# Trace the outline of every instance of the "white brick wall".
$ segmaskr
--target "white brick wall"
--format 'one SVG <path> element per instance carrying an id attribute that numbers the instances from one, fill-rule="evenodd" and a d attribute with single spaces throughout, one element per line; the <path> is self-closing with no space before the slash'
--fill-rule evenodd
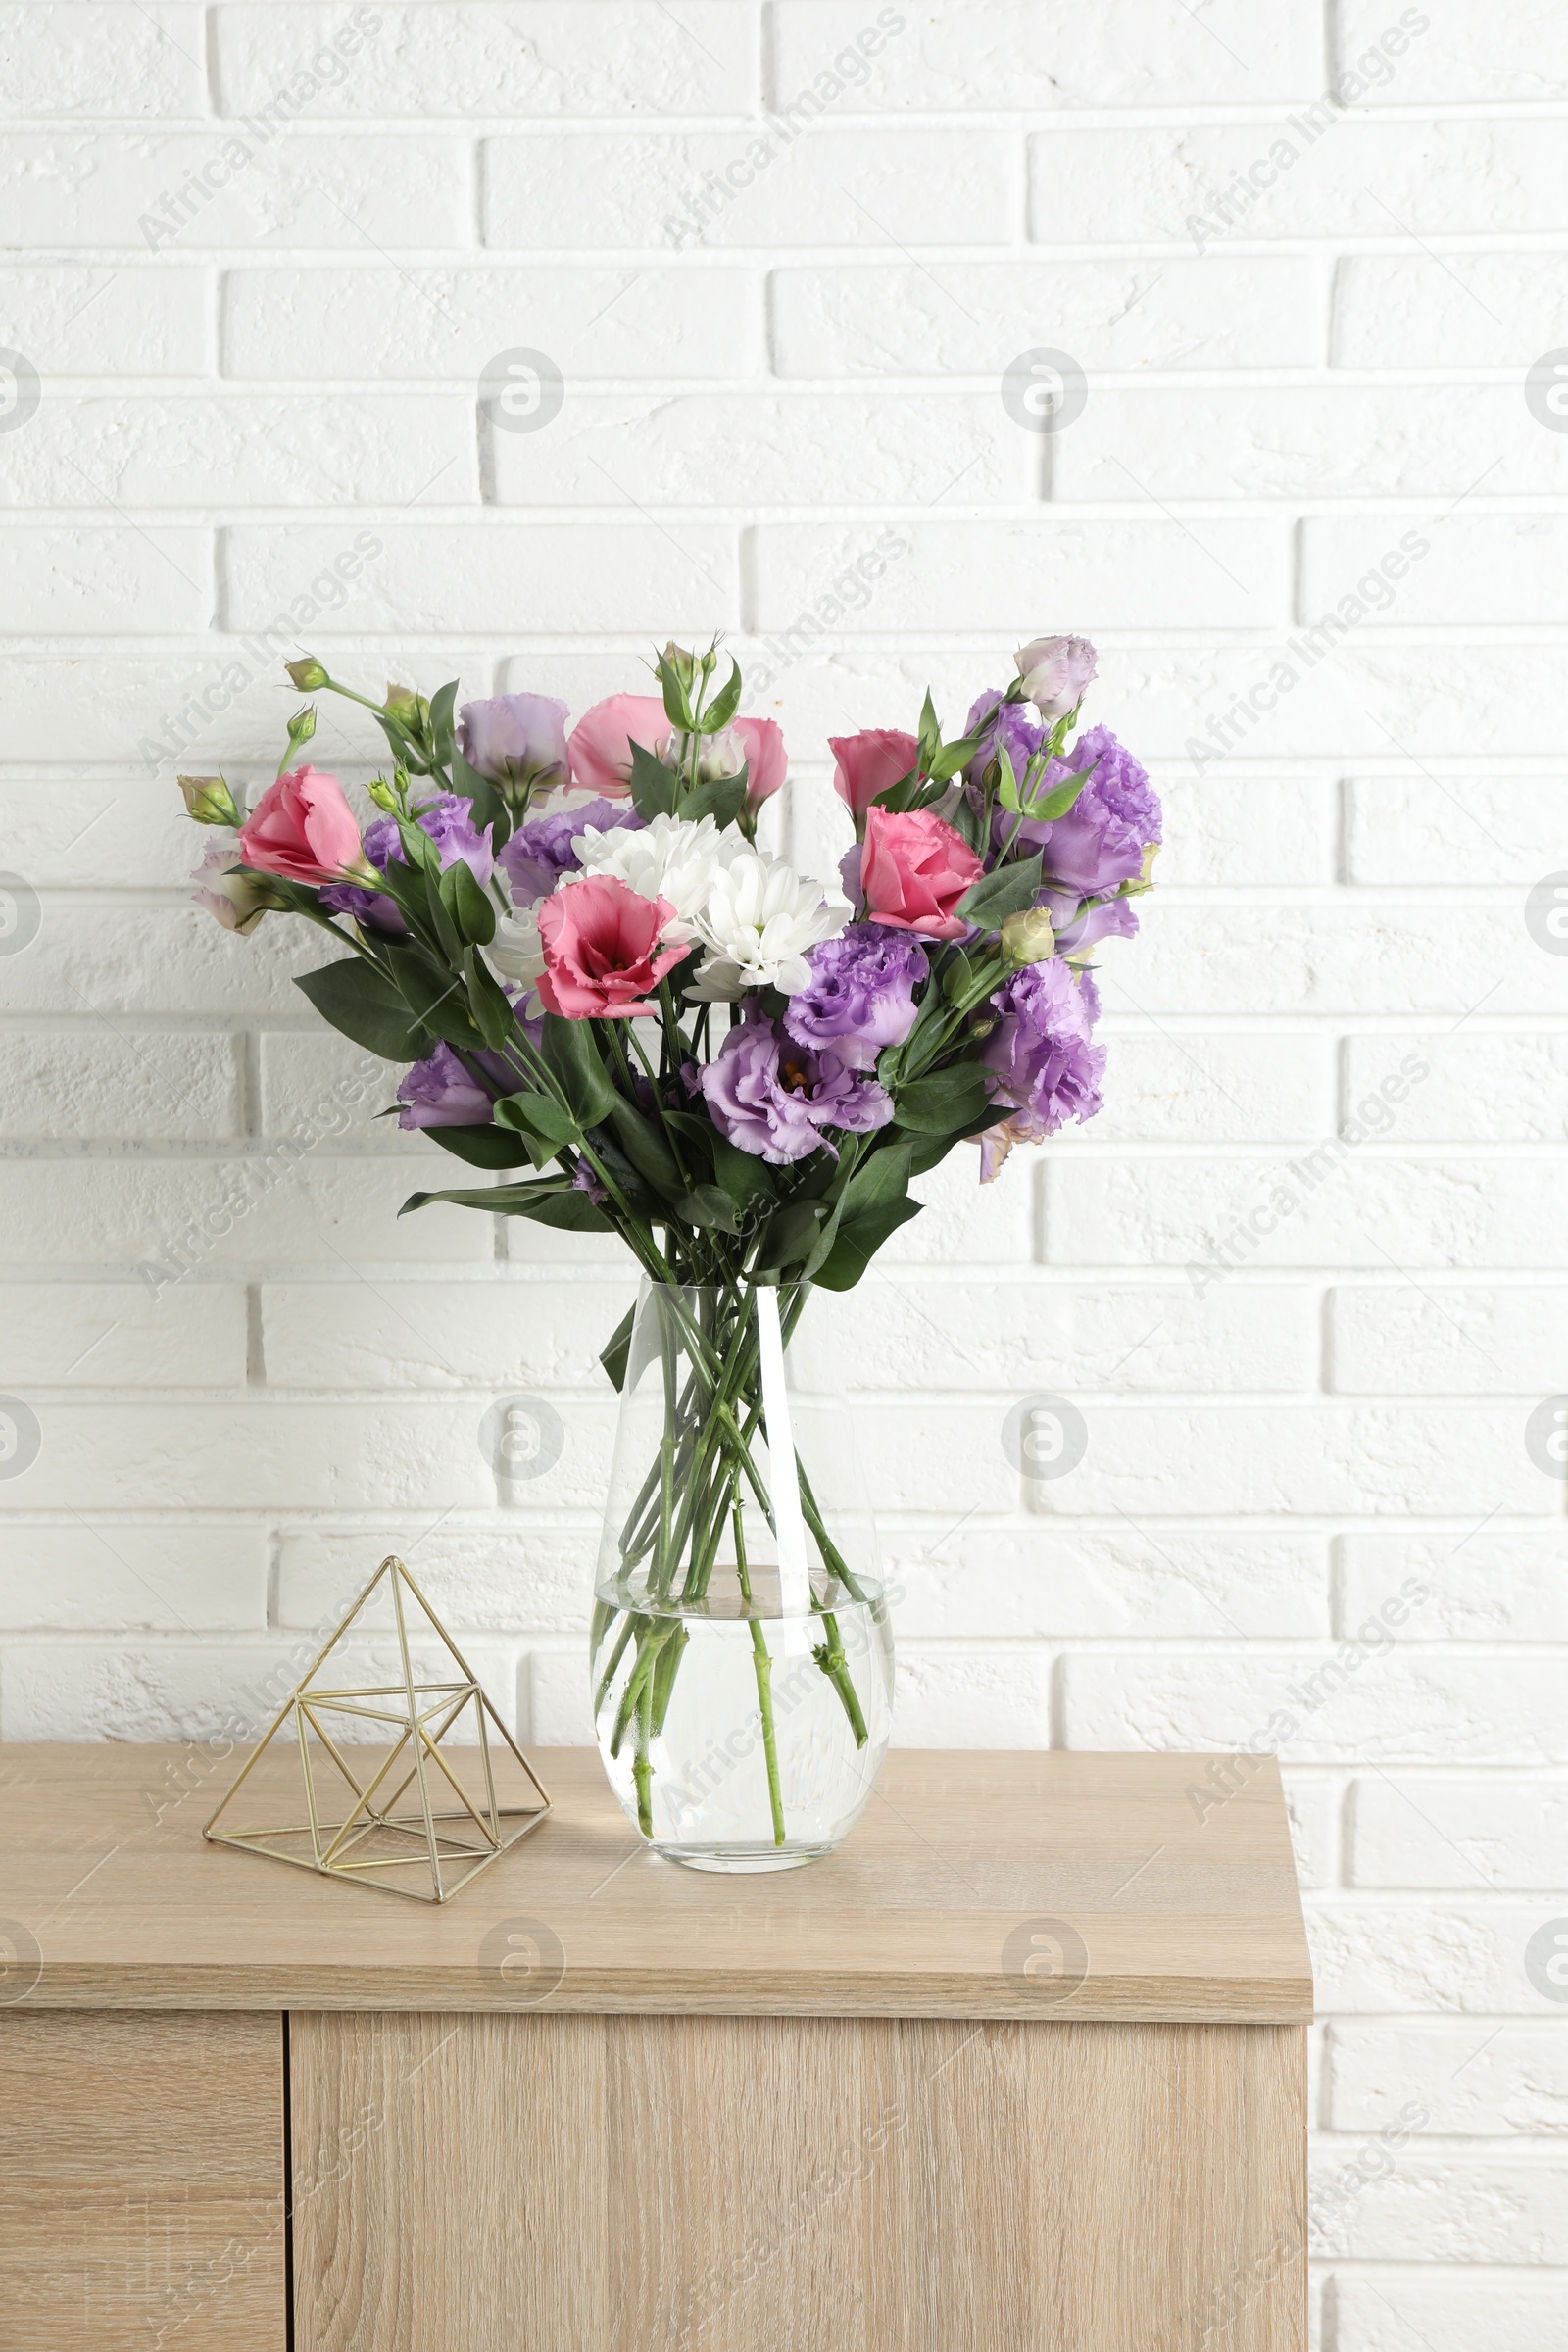
<path id="1" fill-rule="evenodd" d="M 794 843 L 824 859 L 843 840 L 824 793 L 826 732 L 908 721 L 928 678 L 951 718 L 1034 626 L 1091 628 L 1102 649 L 1096 710 L 1151 760 L 1170 812 L 1161 894 L 1103 969 L 1111 1087 L 1103 1118 L 980 1198 L 962 1161 L 842 1317 L 899 1584 L 906 1740 L 1227 1747 L 1280 1725 L 1326 2024 L 1314 2041 L 1316 2328 L 1331 2352 L 1546 2352 L 1568 2314 L 1568 2014 L 1526 1972 L 1531 1936 L 1568 1911 L 1566 1493 L 1526 1455 L 1525 1417 L 1568 1379 L 1568 967 L 1526 929 L 1531 885 L 1568 865 L 1561 757 L 1568 726 L 1568 444 L 1526 405 L 1526 370 L 1568 341 L 1568 19 L 1536 0 L 1233 0 L 875 7 L 872 0 L 534 0 L 350 8 L 67 0 L 0 11 L 0 340 L 42 378 L 37 414 L 1 437 L 0 863 L 39 899 L 37 936 L 0 960 L 0 1387 L 37 1413 L 42 1452 L 0 1492 L 0 1737 L 195 1735 L 248 1704 L 391 1543 L 409 1551 L 529 1737 L 582 1737 L 581 1625 L 612 1408 L 593 1359 L 629 1288 L 608 1246 L 395 1208 L 442 1161 L 347 1096 L 356 1062 L 288 986 L 309 947 L 277 922 L 238 944 L 185 907 L 175 766 L 269 776 L 292 697 L 259 633 L 281 612 L 346 675 L 598 694 L 634 683 L 648 635 L 724 626 L 772 686 L 800 777 Z M 569 1443 L 546 1479 L 499 1497 L 475 1440 L 484 1406 L 515 1387 L 554 1397 Z M 998 1443 L 1010 1404 L 1043 1388 L 1075 1399 L 1091 1446 L 1069 1480 L 1024 1490 Z M 519 343 L 555 359 L 566 402 L 541 435 L 479 433 L 476 377 Z M 1000 401 L 1003 368 L 1042 344 L 1087 370 L 1085 413 L 1054 440 L 1021 432 Z M 1301 633 L 1413 534 L 1425 546 L 1321 660 Z M 1308 1155 L 1319 1176 L 1267 1235 L 1244 1224 Z M 321 747 L 350 775 L 371 749 L 326 705 Z M 783 663 L 761 642 L 839 604 L 845 614 Z M 1411 1056 L 1425 1069 L 1386 1117 L 1357 1110 Z M 898 549 L 867 593 L 845 574 L 886 533 Z"/>

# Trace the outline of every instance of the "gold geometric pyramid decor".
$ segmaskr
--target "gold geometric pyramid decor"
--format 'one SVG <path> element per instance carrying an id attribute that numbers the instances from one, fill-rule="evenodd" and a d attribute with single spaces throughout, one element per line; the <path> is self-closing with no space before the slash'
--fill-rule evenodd
<path id="1" fill-rule="evenodd" d="M 389 1554 L 284 1705 L 203 1831 L 205 1838 L 427 1902 L 442 1904 L 545 1820 L 550 1798 L 401 1559 Z M 348 1685 L 333 1675 L 328 1664 L 353 1632 L 356 1642 L 395 1635 L 398 1663 L 381 1683 Z M 291 1756 L 295 1746 L 309 1820 L 290 1826 L 217 1827 L 255 1773 L 251 1794 L 273 1813 L 298 1784 Z M 417 1607 L 414 1638 L 427 1647 L 430 1634 L 440 1645 L 433 1673 L 417 1670 L 411 1642 L 411 1602 Z M 463 1754 L 481 1787 L 471 1795 L 456 1766 Z M 391 1606 L 391 1627 L 374 1629 L 372 1601 Z M 492 1750 L 491 1726 L 505 1747 Z"/>

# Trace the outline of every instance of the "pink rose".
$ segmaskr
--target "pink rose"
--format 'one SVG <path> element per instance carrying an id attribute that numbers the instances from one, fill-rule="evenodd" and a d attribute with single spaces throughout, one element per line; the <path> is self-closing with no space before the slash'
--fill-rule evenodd
<path id="1" fill-rule="evenodd" d="M 547 1010 L 567 1018 L 629 1017 L 658 1010 L 647 999 L 665 974 L 692 952 L 688 944 L 657 950 L 663 928 L 675 918 L 675 907 L 663 898 L 648 900 L 612 875 L 590 875 L 540 903 L 536 915 L 547 969 L 537 982 L 537 992 Z"/>
<path id="2" fill-rule="evenodd" d="M 622 694 L 607 698 L 587 710 L 566 739 L 572 781 L 578 786 L 605 797 L 621 798 L 628 796 L 633 741 L 654 753 L 669 732 L 669 723 L 662 698 Z"/>
<path id="3" fill-rule="evenodd" d="M 309 765 L 280 777 L 267 790 L 239 833 L 239 856 L 247 866 L 308 884 L 325 884 L 364 867 L 360 831 L 337 779 Z"/>
<path id="4" fill-rule="evenodd" d="M 984 870 L 981 859 L 951 826 L 927 810 L 894 814 L 873 806 L 867 812 L 865 844 L 861 855 L 861 879 L 867 916 L 887 926 L 907 929 L 933 939 L 952 940 L 965 937 L 971 927 L 955 911 L 958 903 Z"/>
<path id="5" fill-rule="evenodd" d="M 835 756 L 834 789 L 850 808 L 858 830 L 876 795 L 906 776 L 917 765 L 918 744 L 914 736 L 896 729 L 869 729 L 848 738 L 829 738 L 829 747 Z"/>
<path id="6" fill-rule="evenodd" d="M 743 743 L 748 765 L 747 805 L 753 811 L 778 791 L 787 776 L 788 761 L 781 728 L 774 720 L 741 716 L 731 721 L 731 730 Z"/>

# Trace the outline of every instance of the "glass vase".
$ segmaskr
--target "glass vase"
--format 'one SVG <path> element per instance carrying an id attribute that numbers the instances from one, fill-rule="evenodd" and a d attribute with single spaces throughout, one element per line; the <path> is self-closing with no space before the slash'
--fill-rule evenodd
<path id="1" fill-rule="evenodd" d="M 877 1566 L 872 1519 L 845 1402 L 828 1363 L 799 1336 L 806 1287 L 666 1287 L 645 1281 L 632 1322 L 596 1583 L 590 1664 L 596 1730 L 608 1776 L 628 1817 L 656 1851 L 693 1868 L 739 1872 L 794 1868 L 830 1852 L 865 1806 L 891 1729 L 893 1640 Z"/>

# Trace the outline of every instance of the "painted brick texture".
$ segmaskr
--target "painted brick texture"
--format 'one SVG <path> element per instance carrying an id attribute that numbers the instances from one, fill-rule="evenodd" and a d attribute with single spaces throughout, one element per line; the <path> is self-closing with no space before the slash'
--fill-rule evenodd
<path id="1" fill-rule="evenodd" d="M 612 1247 L 397 1206 L 443 1160 L 375 1119 L 396 1074 L 320 1030 L 290 984 L 306 943 L 274 922 L 237 943 L 186 905 L 176 768 L 268 781 L 292 701 L 280 660 L 319 647 L 342 676 L 598 696 L 637 684 L 649 638 L 723 627 L 788 736 L 797 781 L 779 838 L 824 871 L 847 838 L 827 792 L 827 733 L 909 721 L 927 681 L 951 720 L 1038 627 L 1089 629 L 1102 650 L 1095 710 L 1148 760 L 1168 809 L 1160 892 L 1103 967 L 1106 1112 L 979 1194 L 967 1155 L 942 1171 L 861 1293 L 820 1310 L 854 1375 L 898 1603 L 904 1740 L 1221 1750 L 1193 1802 L 1220 1804 L 1256 1744 L 1282 1752 L 1325 2018 L 1312 2043 L 1314 2341 L 1340 2352 L 1545 2352 L 1568 2314 L 1568 1540 L 1546 1399 L 1568 1390 L 1568 937 L 1556 937 L 1568 717 L 1568 20 L 1533 0 L 1109 0 L 1096 11 L 845 0 L 431 0 L 325 8 L 287 0 L 59 0 L 0 10 L 0 1390 L 38 1417 L 38 1459 L 0 1481 L 0 1738 L 191 1738 L 257 1714 L 389 1545 L 406 1552 L 526 1737 L 584 1738 L 583 1626 L 613 1407 L 594 1356 L 631 1293 Z M 477 1442 L 486 1407 L 514 1390 L 550 1396 L 568 1441 L 545 1478 L 500 1491 Z M 1079 1406 L 1090 1446 L 1068 1478 L 1026 1485 L 1001 1447 L 1007 1410 L 1043 1391 Z M 497 432 L 476 398 L 487 362 L 542 350 L 565 387 L 548 429 Z M 1044 350 L 1083 371 L 1082 415 L 1041 435 L 1004 406 L 1003 371 Z M 373 746 L 323 705 L 322 762 L 363 783 Z"/>

